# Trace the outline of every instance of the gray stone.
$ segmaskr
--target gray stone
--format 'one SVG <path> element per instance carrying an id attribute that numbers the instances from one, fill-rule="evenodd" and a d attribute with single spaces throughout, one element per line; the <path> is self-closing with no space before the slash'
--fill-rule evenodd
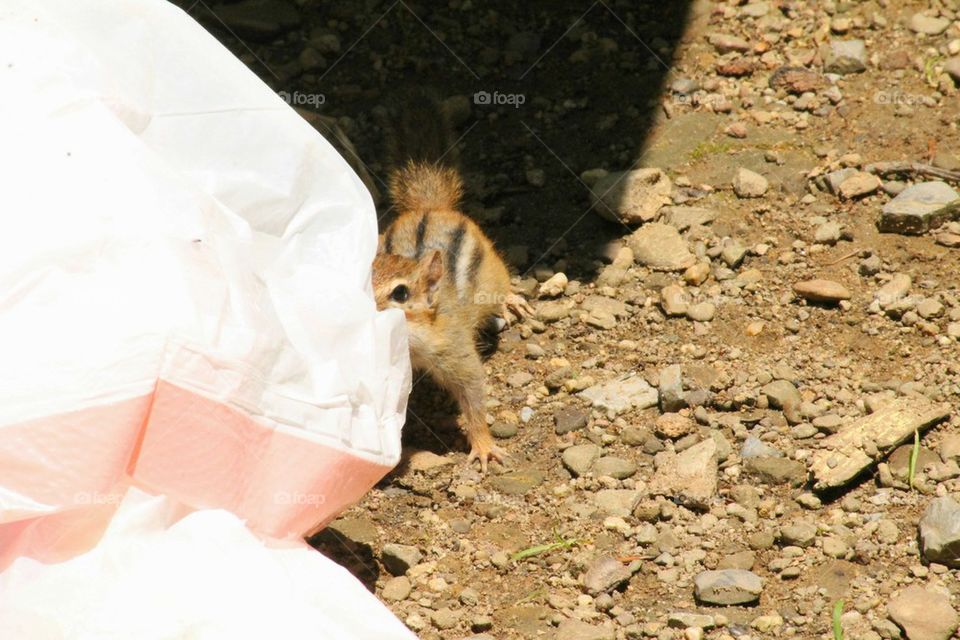
<path id="1" fill-rule="evenodd" d="M 672 182 L 662 170 L 655 168 L 643 168 L 630 171 L 610 173 L 596 181 L 592 189 L 592 199 L 595 210 L 603 217 L 609 220 L 630 225 L 638 225 L 655 220 L 661 207 L 671 202 Z"/>
<path id="2" fill-rule="evenodd" d="M 399 576 L 387 580 L 382 589 L 380 594 L 383 599 L 389 601 L 401 601 L 406 599 L 412 590 L 412 586 L 408 578 L 404 576 Z"/>
<path id="3" fill-rule="evenodd" d="M 905 189 L 883 207 L 878 224 L 880 232 L 906 234 L 921 234 L 939 226 L 948 220 L 960 218 L 960 195 L 943 181 L 930 181 L 913 185 Z"/>
<path id="4" fill-rule="evenodd" d="M 627 237 L 627 243 L 634 253 L 637 262 L 658 271 L 683 271 L 695 263 L 695 257 L 689 250 L 687 243 L 680 235 L 675 227 L 661 223 L 648 223 Z"/>
<path id="5" fill-rule="evenodd" d="M 939 35 L 948 29 L 951 23 L 949 19 L 941 17 L 936 17 L 925 15 L 921 13 L 917 13 L 911 16 L 908 25 L 911 31 L 919 34 L 932 35 Z"/>
<path id="6" fill-rule="evenodd" d="M 581 476 L 587 473 L 600 456 L 600 449 L 596 444 L 589 443 L 572 446 L 563 451 L 562 457 L 562 461 L 565 467 L 575 476 Z"/>
<path id="7" fill-rule="evenodd" d="M 751 458 L 766 457 L 783 457 L 783 453 L 754 436 L 751 435 L 746 438 L 740 452 L 741 459 L 746 460 Z"/>
<path id="8" fill-rule="evenodd" d="M 546 323 L 553 323 L 568 317 L 571 309 L 574 305 L 572 301 L 560 299 L 541 303 L 536 308 L 536 312 L 537 318 Z"/>
<path id="9" fill-rule="evenodd" d="M 682 369 L 680 365 L 671 365 L 661 370 L 659 376 L 659 402 L 661 411 L 665 413 L 671 413 L 679 411 L 687 406 L 684 396 L 682 380 Z"/>
<path id="10" fill-rule="evenodd" d="M 642 496 L 641 492 L 633 490 L 623 489 L 603 489 L 598 491 L 594 495 L 594 502 L 606 515 L 624 517 L 629 517 L 640 500 Z"/>
<path id="11" fill-rule="evenodd" d="M 857 173 L 857 169 L 850 167 L 832 171 L 824 176 L 823 179 L 824 185 L 831 194 L 835 195 L 839 195 L 839 189 L 845 180 Z"/>
<path id="12" fill-rule="evenodd" d="M 733 183 L 733 187 L 737 196 L 741 198 L 755 198 L 762 197 L 767 191 L 769 187 L 769 183 L 767 179 L 761 175 L 746 168 L 740 168 L 734 178 Z"/>
<path id="13" fill-rule="evenodd" d="M 828 73 L 843 75 L 862 72 L 866 70 L 867 57 L 865 44 L 863 40 L 856 39 L 854 40 L 831 40 L 825 60 L 824 70 Z"/>
<path id="14" fill-rule="evenodd" d="M 555 430 L 558 435 L 581 429 L 587 425 L 589 420 L 589 412 L 578 407 L 563 407 L 554 412 Z"/>
<path id="15" fill-rule="evenodd" d="M 956 568 L 960 566 L 960 505 L 951 497 L 945 496 L 937 498 L 931 502 L 921 518 L 919 528 L 924 558 L 931 562 L 935 562 Z"/>
<path id="16" fill-rule="evenodd" d="M 778 409 L 782 409 L 790 405 L 799 406 L 802 401 L 800 393 L 792 383 L 786 380 L 776 380 L 769 383 L 762 388 L 762 393 L 766 396 L 771 407 Z"/>
<path id="17" fill-rule="evenodd" d="M 384 545 L 381 554 L 381 561 L 387 570 L 393 575 L 398 576 L 402 576 L 412 567 L 418 564 L 422 559 L 422 554 L 415 546 L 391 543 Z"/>
<path id="18" fill-rule="evenodd" d="M 815 523 L 805 520 L 798 520 L 786 525 L 781 528 L 781 541 L 786 545 L 790 545 L 805 548 L 810 546 L 814 543 L 818 529 Z"/>
<path id="19" fill-rule="evenodd" d="M 632 409 L 645 409 L 656 405 L 658 398 L 657 390 L 652 387 L 640 376 L 629 376 L 606 383 L 595 385 L 584 390 L 578 395 L 590 401 L 593 407 L 615 413 L 619 413 Z"/>
<path id="20" fill-rule="evenodd" d="M 773 485 L 788 484 L 795 487 L 804 484 L 807 479 L 807 470 L 802 462 L 782 457 L 774 457 L 762 456 L 745 460 L 744 469 L 763 483 Z"/>
<path id="21" fill-rule="evenodd" d="M 738 241 L 731 241 L 724 246 L 721 253 L 721 258 L 728 267 L 732 269 L 738 268 L 741 264 L 746 254 L 746 250 Z"/>
<path id="22" fill-rule="evenodd" d="M 515 437 L 518 432 L 518 425 L 513 423 L 507 422 L 499 421 L 490 426 L 490 432 L 495 438 L 504 439 Z"/>
<path id="23" fill-rule="evenodd" d="M 717 474 L 717 444 L 711 437 L 677 454 L 670 451 L 659 452 L 655 457 L 656 473 L 649 483 L 649 490 L 651 494 L 677 498 L 685 506 L 696 509 L 707 509 L 716 493 L 718 481 Z"/>
<path id="24" fill-rule="evenodd" d="M 609 476 L 618 479 L 625 479 L 631 477 L 637 473 L 637 465 L 632 461 L 617 457 L 611 456 L 605 456 L 598 459 L 594 465 L 593 471 L 595 476 Z"/>
<path id="25" fill-rule="evenodd" d="M 749 571 L 730 569 L 715 571 L 705 571 L 700 573 L 694 578 L 696 598 L 703 603 L 728 606 L 733 605 L 748 604 L 758 601 L 763 589 L 763 582 L 760 577 Z"/>
<path id="26" fill-rule="evenodd" d="M 594 560 L 583 575 L 582 582 L 585 589 L 590 595 L 596 595 L 610 591 L 626 583 L 632 575 L 628 567 L 612 556 L 603 556 Z"/>
<path id="27" fill-rule="evenodd" d="M 923 587 L 919 585 L 912 585 L 890 600 L 887 606 L 888 615 L 896 624 L 902 628 L 909 640 L 948 640 L 958 628 L 958 615 L 951 604 L 949 596 L 936 589 Z"/>
<path id="28" fill-rule="evenodd" d="M 616 630 L 611 626 L 595 626 L 583 621 L 571 618 L 562 621 L 558 627 L 555 637 L 556 640 L 616 640 Z"/>

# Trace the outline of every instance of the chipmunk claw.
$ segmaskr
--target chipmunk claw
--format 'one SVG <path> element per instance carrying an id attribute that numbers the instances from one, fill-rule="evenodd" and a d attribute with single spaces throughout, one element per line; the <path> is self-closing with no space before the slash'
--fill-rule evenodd
<path id="1" fill-rule="evenodd" d="M 512 293 L 507 295 L 503 303 L 502 310 L 502 314 L 507 326 L 528 317 L 535 315 L 535 311 L 523 296 L 515 293 Z"/>
<path id="2" fill-rule="evenodd" d="M 481 472 L 486 475 L 488 469 L 489 460 L 495 460 L 501 464 L 505 465 L 510 456 L 506 451 L 501 448 L 490 443 L 473 445 L 467 459 L 467 466 L 471 465 L 475 459 L 480 462 Z"/>

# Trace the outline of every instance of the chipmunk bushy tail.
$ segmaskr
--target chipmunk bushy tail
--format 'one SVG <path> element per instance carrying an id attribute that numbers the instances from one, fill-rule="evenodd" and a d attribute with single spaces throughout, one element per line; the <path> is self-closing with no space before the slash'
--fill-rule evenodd
<path id="1" fill-rule="evenodd" d="M 449 118 L 438 96 L 430 90 L 419 88 L 408 91 L 399 102 L 399 106 L 392 115 L 387 141 L 387 155 L 392 167 L 389 182 L 390 195 L 394 205 L 400 213 L 413 211 L 456 210 L 463 195 L 463 183 L 457 165 L 457 154 Z"/>

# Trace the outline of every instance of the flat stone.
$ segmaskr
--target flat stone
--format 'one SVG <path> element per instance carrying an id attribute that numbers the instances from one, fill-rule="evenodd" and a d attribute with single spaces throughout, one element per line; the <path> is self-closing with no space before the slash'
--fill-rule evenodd
<path id="1" fill-rule="evenodd" d="M 755 436 L 751 435 L 745 439 L 740 452 L 740 456 L 743 461 L 751 458 L 768 457 L 783 457 L 783 453 L 777 449 L 761 440 Z"/>
<path id="2" fill-rule="evenodd" d="M 933 588 L 925 588 L 919 585 L 912 585 L 890 600 L 887 605 L 888 616 L 903 630 L 909 640 L 947 640 L 952 637 L 958 626 L 958 615 L 951 604 L 949 596 Z"/>
<path id="3" fill-rule="evenodd" d="M 871 414 L 850 422 L 839 431 L 823 440 L 820 449 L 813 454 L 810 467 L 815 479 L 814 489 L 820 492 L 845 485 L 916 432 L 922 431 L 949 416 L 949 405 L 933 403 L 922 396 L 914 395 L 897 399 Z"/>
<path id="4" fill-rule="evenodd" d="M 939 35 L 948 29 L 952 21 L 946 18 L 929 16 L 921 13 L 917 13 L 911 16 L 908 25 L 910 30 L 918 34 L 933 35 Z"/>
<path id="5" fill-rule="evenodd" d="M 853 199 L 862 197 L 876 192 L 881 186 L 881 180 L 875 174 L 859 171 L 848 176 L 839 184 L 838 193 L 843 199 Z"/>
<path id="6" fill-rule="evenodd" d="M 648 223 L 627 237 L 627 245 L 633 250 L 636 262 L 658 271 L 682 271 L 693 265 L 695 261 L 695 257 L 689 250 L 687 243 L 680 235 L 675 227 L 661 223 Z"/>
<path id="7" fill-rule="evenodd" d="M 676 498 L 687 507 L 701 510 L 708 509 L 712 500 L 716 494 L 718 481 L 717 474 L 717 444 L 711 437 L 677 454 L 668 450 L 658 453 L 655 458 L 656 472 L 649 485 L 649 492 L 654 495 L 664 495 Z"/>
<path id="8" fill-rule="evenodd" d="M 564 465 L 574 476 L 581 476 L 587 473 L 600 456 L 600 447 L 591 443 L 586 443 L 579 445 L 574 445 L 564 450 L 561 457 Z"/>
<path id="9" fill-rule="evenodd" d="M 930 503 L 920 520 L 919 528 L 924 558 L 931 562 L 935 562 L 956 568 L 960 567 L 960 505 L 951 496 L 938 497 Z"/>
<path id="10" fill-rule="evenodd" d="M 623 518 L 629 517 L 640 500 L 642 496 L 640 491 L 625 489 L 604 489 L 597 491 L 594 495 L 594 503 L 603 511 L 605 515 L 622 517 Z"/>
<path id="11" fill-rule="evenodd" d="M 766 193 L 769 188 L 769 183 L 767 179 L 761 175 L 746 168 L 740 168 L 735 175 L 733 182 L 733 187 L 737 196 L 741 198 L 756 198 L 761 197 Z"/>
<path id="12" fill-rule="evenodd" d="M 714 319 L 716 311 L 716 307 L 714 304 L 707 302 L 701 302 L 690 306 L 687 310 L 686 315 L 688 319 L 698 322 L 709 322 Z"/>
<path id="13" fill-rule="evenodd" d="M 761 578 L 750 571 L 729 569 L 716 571 L 705 571 L 700 573 L 694 578 L 696 599 L 704 603 L 728 606 L 732 605 L 749 604 L 758 601 L 763 589 L 763 582 Z"/>
<path id="14" fill-rule="evenodd" d="M 707 36 L 708 42 L 721 54 L 725 54 L 731 52 L 737 52 L 742 53 L 750 50 L 750 44 L 744 39 L 733 35 L 721 33 L 712 33 Z"/>
<path id="15" fill-rule="evenodd" d="M 430 613 L 430 615 L 433 626 L 441 630 L 451 629 L 459 623 L 459 614 L 448 607 L 443 607 Z"/>
<path id="16" fill-rule="evenodd" d="M 543 473 L 535 469 L 520 469 L 497 476 L 490 479 L 490 484 L 497 491 L 509 495 L 522 495 L 539 485 L 544 481 L 544 477 Z"/>
<path id="17" fill-rule="evenodd" d="M 924 233 L 950 220 L 960 218 L 960 195 L 952 187 L 941 181 L 929 181 L 909 186 L 883 207 L 877 228 L 882 232 L 915 235 Z"/>
<path id="18" fill-rule="evenodd" d="M 776 90 L 782 89 L 791 94 L 800 95 L 810 92 L 817 92 L 827 84 L 823 75 L 803 67 L 787 66 L 781 66 L 770 75 L 769 86 Z"/>
<path id="19" fill-rule="evenodd" d="M 555 430 L 558 435 L 581 429 L 587 425 L 589 420 L 589 412 L 578 407 L 563 407 L 554 412 Z"/>
<path id="20" fill-rule="evenodd" d="M 809 301 L 827 303 L 834 303 L 844 300 L 848 300 L 851 296 L 849 291 L 842 284 L 832 281 L 824 279 L 816 279 L 797 283 L 793 287 L 795 293 Z"/>
<path id="21" fill-rule="evenodd" d="M 684 629 L 688 628 L 711 629 L 716 626 L 716 621 L 713 616 L 702 614 L 686 612 L 673 612 L 668 614 L 667 623 L 669 627 Z"/>
<path id="22" fill-rule="evenodd" d="M 589 295 L 584 298 L 581 304 L 582 309 L 591 313 L 600 312 L 604 312 L 619 318 L 624 318 L 630 315 L 626 305 L 623 301 L 605 296 L 597 295 Z"/>
<path id="23" fill-rule="evenodd" d="M 687 206 L 666 206 L 661 209 L 662 218 L 665 222 L 681 231 L 697 226 L 704 226 L 711 223 L 717 218 L 718 214 L 715 210 L 701 207 Z"/>
<path id="24" fill-rule="evenodd" d="M 857 169 L 850 167 L 835 170 L 823 176 L 823 181 L 824 185 L 831 194 L 839 196 L 840 192 L 839 189 L 843 182 L 854 175 L 858 173 Z"/>
<path id="25" fill-rule="evenodd" d="M 582 581 L 585 590 L 592 595 L 596 595 L 610 591 L 627 582 L 632 575 L 629 569 L 622 563 L 612 556 L 602 556 L 592 562 L 583 576 Z"/>
<path id="26" fill-rule="evenodd" d="M 632 409 L 642 410 L 656 405 L 658 400 L 657 390 L 650 386 L 645 379 L 639 376 L 630 376 L 605 383 L 592 386 L 579 393 L 580 396 L 590 401 L 593 407 L 615 413 L 620 413 Z"/>
<path id="27" fill-rule="evenodd" d="M 763 483 L 773 485 L 787 484 L 795 487 L 803 485 L 807 480 L 807 470 L 802 462 L 783 457 L 778 457 L 760 456 L 762 457 L 751 458 L 744 463 L 744 467 L 747 472 Z"/>
<path id="28" fill-rule="evenodd" d="M 399 576 L 387 580 L 382 589 L 380 595 L 385 600 L 395 602 L 405 600 L 411 592 L 412 586 L 408 578 L 404 576 Z"/>
<path id="29" fill-rule="evenodd" d="M 809 547 L 814 543 L 817 533 L 817 528 L 816 524 L 807 520 L 797 520 L 781 527 L 781 541 L 786 545 L 797 546 L 803 548 Z"/>
<path id="30" fill-rule="evenodd" d="M 524 386 L 533 380 L 533 375 L 526 371 L 519 371 L 508 376 L 506 380 L 508 385 L 515 388 Z"/>
<path id="31" fill-rule="evenodd" d="M 568 317 L 571 309 L 574 305 L 573 301 L 565 300 L 554 300 L 537 304 L 536 311 L 537 318 L 546 323 L 553 323 Z"/>
<path id="32" fill-rule="evenodd" d="M 866 70 L 867 57 L 865 44 L 863 40 L 856 39 L 854 40 L 831 40 L 825 60 L 824 69 L 826 73 L 834 73 L 840 75 L 844 75 L 862 72 Z"/>
<path id="33" fill-rule="evenodd" d="M 889 307 L 902 300 L 906 297 L 912 285 L 912 279 L 908 274 L 897 273 L 889 281 L 874 293 L 874 297 L 878 302 L 882 309 Z"/>
<path id="34" fill-rule="evenodd" d="M 555 640 L 616 640 L 616 630 L 611 626 L 595 626 L 581 620 L 569 618 L 561 622 L 556 631 Z"/>
<path id="35" fill-rule="evenodd" d="M 407 466 L 411 471 L 418 472 L 429 472 L 445 466 L 454 464 L 454 461 L 445 456 L 441 456 L 430 451 L 422 450 L 404 450 L 404 456 Z"/>
<path id="36" fill-rule="evenodd" d="M 630 171 L 610 173 L 596 181 L 592 189 L 593 208 L 603 217 L 609 220 L 630 225 L 638 225 L 655 220 L 661 207 L 671 202 L 672 182 L 662 170 L 655 168 L 643 168 Z"/>
<path id="37" fill-rule="evenodd" d="M 410 568 L 419 564 L 423 557 L 421 552 L 415 546 L 392 543 L 384 544 L 381 554 L 381 561 L 387 570 L 394 576 L 403 576 Z"/>
<path id="38" fill-rule="evenodd" d="M 623 458 L 612 456 L 605 456 L 598 459 L 593 467 L 594 476 L 607 476 L 622 480 L 631 477 L 637 473 L 637 465 L 632 461 Z"/>

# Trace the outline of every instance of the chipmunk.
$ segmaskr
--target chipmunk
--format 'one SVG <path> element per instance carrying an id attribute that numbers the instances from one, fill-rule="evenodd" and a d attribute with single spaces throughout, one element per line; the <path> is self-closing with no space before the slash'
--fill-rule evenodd
<path id="1" fill-rule="evenodd" d="M 479 328 L 498 315 L 509 324 L 512 314 L 519 320 L 533 312 L 526 300 L 511 292 L 508 270 L 491 242 L 478 225 L 458 210 L 463 190 L 463 181 L 455 168 L 422 159 L 413 159 L 395 169 L 389 179 L 390 196 L 399 215 L 384 233 L 373 266 L 373 288 L 378 309 L 397 308 L 404 310 L 407 321 L 413 369 L 427 373 L 454 397 L 460 407 L 470 448 L 467 464 L 477 460 L 485 473 L 491 458 L 503 462 L 507 454 L 494 444 L 486 422 L 484 400 L 485 374 L 476 341 Z M 430 101 L 428 107 L 433 127 L 446 127 L 438 102 Z M 434 158 L 440 158 L 447 149 L 442 149 Z"/>

